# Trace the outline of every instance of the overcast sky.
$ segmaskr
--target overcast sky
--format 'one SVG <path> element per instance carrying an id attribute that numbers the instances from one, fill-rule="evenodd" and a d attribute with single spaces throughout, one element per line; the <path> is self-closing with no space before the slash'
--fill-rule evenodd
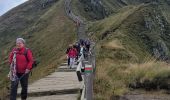
<path id="1" fill-rule="evenodd" d="M 24 3 L 24 2 L 28 0 L 0 0 L 0 16 L 6 12 L 14 7 L 15 7 L 20 4 Z"/>

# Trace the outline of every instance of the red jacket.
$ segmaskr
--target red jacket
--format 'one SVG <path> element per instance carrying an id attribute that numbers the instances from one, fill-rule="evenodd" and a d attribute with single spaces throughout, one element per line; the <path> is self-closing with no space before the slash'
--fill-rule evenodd
<path id="1" fill-rule="evenodd" d="M 14 51 L 18 52 L 16 54 L 16 67 L 17 73 L 25 73 L 26 68 L 27 69 L 31 70 L 32 69 L 33 59 L 32 53 L 31 50 L 28 49 L 27 52 L 27 59 L 24 54 L 24 53 L 26 49 L 25 47 L 23 48 L 19 48 L 21 49 L 15 48 L 13 49 L 9 56 L 9 60 L 10 64 L 12 63 L 13 55 L 14 55 Z"/>
<path id="2" fill-rule="evenodd" d="M 68 53 L 68 56 L 71 58 L 76 58 L 77 54 L 77 50 L 75 48 L 71 48 Z"/>

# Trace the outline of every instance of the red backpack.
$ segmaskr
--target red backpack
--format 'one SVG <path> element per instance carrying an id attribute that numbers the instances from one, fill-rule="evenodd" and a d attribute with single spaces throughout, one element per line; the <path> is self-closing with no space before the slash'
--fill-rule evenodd
<path id="1" fill-rule="evenodd" d="M 32 69 L 36 67 L 37 67 L 38 64 L 36 60 L 34 58 L 33 60 Z M 28 60 L 27 53 L 29 49 L 30 48 L 26 48 L 24 52 L 24 54 L 28 62 Z"/>

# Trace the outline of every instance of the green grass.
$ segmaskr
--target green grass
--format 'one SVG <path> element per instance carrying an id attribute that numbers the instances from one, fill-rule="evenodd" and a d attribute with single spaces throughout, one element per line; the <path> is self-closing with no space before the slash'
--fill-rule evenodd
<path id="1" fill-rule="evenodd" d="M 84 4 L 82 4 L 77 0 L 73 0 L 72 3 L 73 12 L 78 15 L 86 21 L 87 21 L 88 27 L 87 33 L 91 33 L 89 37 L 96 42 L 96 56 L 97 60 L 96 65 L 96 76 L 94 82 L 94 100 L 109 100 L 113 96 L 121 96 L 125 93 L 129 92 L 129 88 L 137 89 L 138 88 L 159 90 L 160 89 L 167 89 L 168 84 L 170 75 L 170 68 L 165 63 L 156 61 L 153 58 L 152 54 L 152 49 L 158 42 L 158 40 L 164 42 L 170 49 L 169 31 L 170 33 L 169 20 L 169 16 L 168 11 L 169 8 L 167 4 L 161 4 L 160 8 L 157 6 L 150 4 L 143 4 L 137 1 L 133 0 L 126 0 L 127 6 L 125 6 L 119 2 L 115 0 L 107 0 L 103 1 L 104 6 L 111 16 L 102 20 L 95 21 L 91 15 L 95 13 L 88 13 L 84 11 Z M 65 59 L 65 50 L 67 46 L 75 41 L 76 35 L 75 36 L 76 31 L 75 24 L 65 16 L 63 5 L 65 1 L 59 0 L 59 1 L 48 7 L 44 9 L 40 9 L 32 14 L 34 9 L 23 9 L 23 12 L 20 7 L 15 10 L 11 11 L 10 15 L 17 12 L 13 20 L 16 20 L 18 13 L 26 15 L 31 15 L 27 17 L 22 15 L 23 20 L 30 20 L 26 23 L 22 23 L 18 24 L 24 26 L 17 31 L 11 32 L 11 29 L 8 33 L 8 28 L 4 27 L 4 31 L 0 33 L 0 36 L 5 36 L 4 33 L 13 34 L 11 38 L 8 34 L 5 38 L 0 38 L 1 43 L 0 44 L 0 49 L 3 48 L 3 52 L 0 56 L 0 61 L 2 58 L 3 63 L 0 63 L 0 68 L 2 79 L 0 79 L 1 95 L 5 96 L 7 91 L 6 88 L 9 84 L 9 82 L 5 77 L 8 71 L 8 60 L 7 60 L 9 52 L 15 44 L 15 37 L 20 36 L 26 38 L 27 46 L 31 48 L 33 52 L 36 57 L 41 63 L 33 70 L 33 74 L 30 78 L 30 83 L 42 77 L 47 75 L 55 70 Z M 160 26 L 157 21 L 155 16 L 159 15 L 163 21 L 166 30 L 164 34 L 160 34 Z M 150 30 L 145 27 L 145 20 L 151 20 L 154 27 Z M 5 17 L 0 18 L 0 22 L 5 19 Z M 9 27 L 16 26 L 10 23 Z M 166 1 L 160 1 L 163 3 Z M 156 12 L 152 11 L 156 10 Z"/>
<path id="2" fill-rule="evenodd" d="M 129 92 L 129 88 L 133 88 L 135 89 L 139 88 L 146 89 L 152 89 L 156 90 L 163 89 L 168 89 L 169 73 L 169 67 L 165 63 L 159 62 L 154 61 L 153 56 L 153 48 L 159 41 L 163 41 L 169 49 L 169 24 L 166 22 L 169 22 L 168 11 L 169 7 L 165 4 L 160 6 L 156 6 L 152 4 L 144 4 L 140 2 L 132 0 L 126 1 L 127 5 L 126 6 L 115 0 L 104 0 L 103 3 L 107 11 L 109 11 L 110 16 L 102 20 L 94 21 L 88 12 L 85 12 L 83 9 L 82 4 L 76 0 L 74 0 L 73 5 L 74 11 L 81 16 L 85 17 L 88 22 L 88 28 L 87 33 L 91 33 L 89 37 L 96 42 L 96 54 L 97 60 L 96 76 L 94 82 L 94 100 L 109 100 L 113 96 L 121 96 L 125 93 Z M 160 35 L 160 27 L 155 16 L 159 15 L 164 21 L 166 31 L 164 35 Z M 150 30 L 145 27 L 145 23 L 146 19 L 152 21 L 152 29 Z M 79 4 L 79 7 L 74 5 Z M 160 1 L 164 3 L 166 1 Z M 156 10 L 156 12 L 152 11 Z"/>
<path id="3" fill-rule="evenodd" d="M 34 22 L 33 25 L 28 28 L 27 27 L 24 31 L 20 36 L 24 37 L 26 39 L 27 47 L 31 48 L 36 59 L 38 59 L 40 62 L 37 68 L 33 69 L 33 73 L 31 77 L 30 78 L 30 82 L 32 82 L 51 73 L 52 72 L 54 72 L 57 67 L 66 59 L 65 55 L 65 51 L 68 45 L 71 43 L 75 42 L 76 38 L 76 29 L 73 22 L 69 20 L 65 13 L 63 4 L 64 6 L 64 2 L 63 0 L 59 0 L 58 2 L 54 4 L 45 12 L 41 15 L 39 19 Z M 7 91 L 6 89 L 7 85 L 8 87 L 9 81 L 5 78 L 9 69 L 8 67 L 8 63 L 5 63 L 1 65 L 1 82 L 0 87 L 1 85 L 1 97 L 3 98 Z M 6 56 L 8 56 L 9 50 L 6 49 L 11 49 L 15 44 L 15 40 L 13 39 L 8 45 L 4 46 L 6 51 Z M 6 58 L 7 61 L 7 57 Z"/>
<path id="4" fill-rule="evenodd" d="M 164 41 L 168 45 L 168 40 L 164 40 L 160 37 L 159 32 L 159 27 L 157 23 L 153 21 L 155 29 L 150 31 L 145 28 L 145 15 L 149 13 L 154 9 L 158 9 L 154 6 L 152 5 L 142 5 L 135 6 L 128 6 L 124 8 L 120 9 L 118 13 L 111 16 L 102 20 L 90 24 L 88 32 L 94 33 L 90 37 L 96 41 L 97 47 L 96 45 L 97 52 L 96 50 L 97 63 L 96 74 L 94 86 L 95 100 L 109 100 L 113 96 L 119 96 L 123 95 L 128 92 L 129 92 L 129 88 L 139 89 L 137 88 L 150 89 L 158 90 L 161 89 L 168 89 L 169 75 L 169 67 L 165 63 L 153 61 L 152 50 L 152 46 L 157 43 L 158 40 Z M 151 16 L 152 20 L 155 17 Z M 159 9 L 157 13 L 161 14 L 159 11 Z M 136 66 L 135 68 L 132 66 Z"/>
<path id="5" fill-rule="evenodd" d="M 101 38 L 104 33 L 108 31 L 114 32 L 114 30 L 118 29 L 130 15 L 134 14 L 134 12 L 138 10 L 139 8 L 140 10 L 140 6 L 129 6 L 124 8 L 123 8 L 115 15 L 113 15 L 109 17 L 102 20 L 98 21 L 93 24 L 90 25 L 93 26 L 97 26 L 95 27 L 90 27 L 89 31 L 93 31 L 97 33 L 95 35 L 98 37 L 96 38 Z"/>

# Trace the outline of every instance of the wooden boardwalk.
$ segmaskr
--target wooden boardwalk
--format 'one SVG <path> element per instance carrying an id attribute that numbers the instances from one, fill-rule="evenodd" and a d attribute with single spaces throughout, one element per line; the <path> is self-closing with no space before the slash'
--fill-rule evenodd
<path id="1" fill-rule="evenodd" d="M 66 94 L 64 95 L 54 95 L 48 96 L 36 97 L 32 97 L 26 100 L 77 100 L 77 94 Z"/>
<path id="2" fill-rule="evenodd" d="M 26 100 L 47 100 L 48 97 L 48 100 L 77 100 L 81 86 L 81 83 L 78 81 L 76 73 L 76 69 L 77 65 L 73 66 L 75 67 L 74 69 L 70 69 L 68 68 L 66 63 L 63 63 L 55 72 L 29 85 L 28 90 L 28 99 Z M 18 91 L 18 95 L 20 95 L 21 88 L 19 88 Z M 16 100 L 20 100 L 20 97 L 19 99 Z"/>

